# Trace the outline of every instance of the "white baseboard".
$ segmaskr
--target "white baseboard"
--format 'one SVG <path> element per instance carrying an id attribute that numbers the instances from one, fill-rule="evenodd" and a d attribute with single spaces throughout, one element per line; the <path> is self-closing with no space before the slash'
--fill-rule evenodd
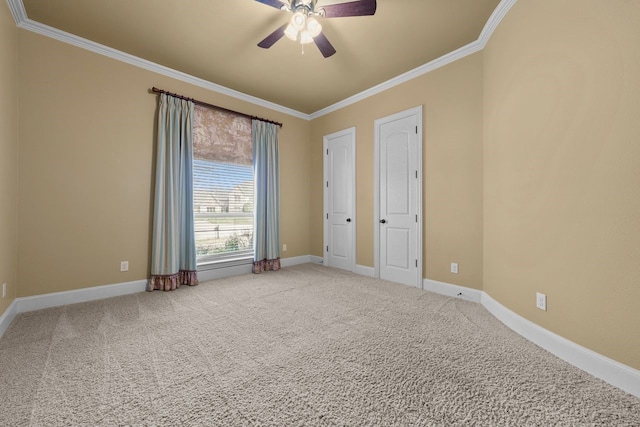
<path id="1" fill-rule="evenodd" d="M 360 265 L 356 265 L 356 267 L 354 273 L 365 276 L 371 277 L 375 277 L 375 269 L 372 267 L 364 266 Z"/>
<path id="2" fill-rule="evenodd" d="M 16 298 L 0 317 L 0 336 L 2 336 L 15 317 L 19 313 L 83 302 L 96 300 L 146 291 L 147 279 L 129 282 L 91 287 L 26 297 Z M 199 281 L 205 281 L 242 274 L 251 273 L 252 269 L 251 263 L 229 267 L 199 271 L 198 275 Z M 322 257 L 306 256 L 281 259 L 281 266 L 289 266 L 311 262 L 318 263 L 322 261 Z"/>
<path id="3" fill-rule="evenodd" d="M 428 279 L 423 279 L 423 289 L 447 296 L 467 298 L 472 301 L 480 303 L 494 316 L 508 327 L 520 335 L 574 366 L 622 390 L 640 398 L 640 371 L 597 353 L 545 329 L 510 310 L 502 305 L 485 292 L 469 288 Z"/>
<path id="4" fill-rule="evenodd" d="M 19 311 L 17 311 L 18 304 L 15 299 L 4 312 L 0 317 L 0 338 L 4 334 L 7 329 Z"/>
<path id="5" fill-rule="evenodd" d="M 237 265 L 217 268 L 204 268 L 198 271 L 198 278 L 200 282 L 219 279 L 228 277 L 252 273 L 252 263 L 246 263 Z M 280 261 L 281 267 L 288 267 L 301 264 L 313 262 L 313 263 L 317 263 L 316 258 L 322 261 L 322 258 L 306 255 L 308 256 L 302 256 L 285 258 L 281 258 Z"/>
<path id="6" fill-rule="evenodd" d="M 74 290 L 51 293 L 33 296 L 17 298 L 17 312 L 20 313 L 71 304 L 96 300 L 146 291 L 147 280 L 140 280 L 129 282 L 84 288 Z"/>
<path id="7" fill-rule="evenodd" d="M 252 263 L 243 263 L 245 264 L 215 268 L 199 270 L 198 273 L 198 281 L 202 282 L 219 279 L 227 277 L 235 276 L 239 275 L 248 274 L 252 272 Z"/>
<path id="8" fill-rule="evenodd" d="M 323 258 L 310 255 L 305 255 L 307 256 L 302 256 L 286 258 L 281 258 L 281 267 L 288 267 L 301 264 L 308 263 L 313 263 L 318 264 L 322 262 Z"/>
<path id="9" fill-rule="evenodd" d="M 83 302 L 96 300 L 146 291 L 147 280 L 138 280 L 138 281 L 91 287 L 26 297 L 16 298 L 0 317 L 0 337 L 2 336 L 17 314 L 25 312 Z M 251 273 L 252 269 L 251 263 L 229 267 L 199 271 L 198 275 L 199 281 L 205 281 L 237 275 Z M 305 256 L 280 259 L 283 267 L 311 262 L 318 263 L 322 261 L 322 257 Z"/>
<path id="10" fill-rule="evenodd" d="M 146 291 L 147 280 L 140 280 L 131 282 L 99 286 L 45 294 L 33 296 L 16 298 L 9 307 L 0 317 L 0 337 L 4 334 L 16 315 L 20 313 L 54 307 L 71 304 L 96 300 Z"/>
<path id="11" fill-rule="evenodd" d="M 477 303 L 481 302 L 482 291 L 466 287 L 428 279 L 423 279 L 423 289 L 429 291 L 447 296 L 456 297 L 472 301 Z"/>
<path id="12" fill-rule="evenodd" d="M 324 264 L 324 259 L 325 258 L 321 257 L 311 255 L 309 256 L 309 260 L 308 262 L 315 264 Z"/>
<path id="13" fill-rule="evenodd" d="M 208 268 L 204 267 L 203 269 L 198 271 L 198 278 L 200 282 L 212 280 L 239 275 L 248 274 L 252 272 L 252 263 L 246 263 L 237 265 L 217 268 Z M 280 261 L 281 267 L 287 267 L 307 263 L 322 263 L 322 258 L 309 255 L 301 256 L 285 258 L 281 258 Z"/>
<path id="14" fill-rule="evenodd" d="M 602 380 L 631 394 L 640 398 L 640 371 L 625 365 L 586 348 L 543 328 L 508 309 L 483 291 L 481 303 L 489 312 L 507 326 L 522 336 L 567 362 Z"/>

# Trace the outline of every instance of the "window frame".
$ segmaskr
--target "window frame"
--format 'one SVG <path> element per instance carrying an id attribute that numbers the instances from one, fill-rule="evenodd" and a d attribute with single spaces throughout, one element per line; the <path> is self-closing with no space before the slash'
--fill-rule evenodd
<path id="1" fill-rule="evenodd" d="M 246 118 L 229 113 L 204 108 L 196 112 L 194 119 L 193 184 L 195 232 L 196 242 L 196 263 L 198 270 L 205 270 L 253 263 L 255 239 L 255 177 L 253 169 L 253 154 L 251 136 L 251 121 L 245 122 Z M 244 248 L 229 252 L 222 252 L 230 246 L 242 247 L 247 244 Z M 227 243 L 235 237 L 240 242 Z M 206 246 L 201 243 L 204 239 L 208 240 Z M 247 211 L 248 203 L 252 209 Z M 225 220 L 233 217 L 233 221 Z M 201 233 L 209 233 L 204 237 Z M 214 222 L 214 217 L 220 220 Z"/>

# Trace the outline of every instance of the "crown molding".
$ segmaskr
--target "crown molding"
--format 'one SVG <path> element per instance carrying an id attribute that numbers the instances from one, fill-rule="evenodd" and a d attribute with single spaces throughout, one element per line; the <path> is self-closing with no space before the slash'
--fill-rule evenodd
<path id="1" fill-rule="evenodd" d="M 7 3 L 11 12 L 15 22 L 19 27 L 19 24 L 27 19 L 26 12 L 22 0 L 7 0 Z"/>
<path id="2" fill-rule="evenodd" d="M 502 0 L 496 8 L 483 28 L 478 39 L 458 49 L 416 68 L 380 84 L 311 114 L 311 120 L 315 119 L 348 106 L 358 102 L 416 78 L 477 52 L 483 50 L 495 30 L 501 21 L 517 0 Z"/>
<path id="3" fill-rule="evenodd" d="M 311 120 L 315 119 L 353 104 L 409 81 L 477 52 L 483 49 L 478 41 L 474 41 L 454 51 L 444 55 L 434 60 L 373 87 L 311 114 Z"/>
<path id="4" fill-rule="evenodd" d="M 32 20 L 27 17 L 22 0 L 7 0 L 12 13 L 18 27 L 104 56 L 165 76 L 197 86 L 215 92 L 259 106 L 263 107 L 305 120 L 310 120 L 310 115 L 234 90 L 185 73 L 158 64 L 118 50 L 60 30 Z"/>
<path id="5" fill-rule="evenodd" d="M 358 102 L 416 78 L 451 63 L 484 49 L 495 29 L 517 0 L 502 0 L 498 5 L 483 28 L 477 40 L 425 64 L 366 90 L 313 113 L 308 114 L 261 99 L 155 63 L 97 43 L 31 20 L 27 16 L 22 0 L 6 0 L 17 26 L 26 30 L 109 57 L 113 59 L 209 90 L 298 118 L 310 121 Z"/>
<path id="6" fill-rule="evenodd" d="M 509 11 L 515 4 L 517 0 L 502 0 L 498 5 L 494 11 L 485 25 L 479 36 L 478 41 L 484 49 L 489 40 L 500 23 Z"/>

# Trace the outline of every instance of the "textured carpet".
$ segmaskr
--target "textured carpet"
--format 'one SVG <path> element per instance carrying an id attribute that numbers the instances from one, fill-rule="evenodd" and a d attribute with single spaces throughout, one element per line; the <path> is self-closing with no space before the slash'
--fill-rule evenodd
<path id="1" fill-rule="evenodd" d="M 213 281 L 171 292 L 145 293 L 19 314 L 0 341 L 0 426 L 114 426 L 118 425 L 149 426 L 376 426 L 463 425 L 504 426 L 640 426 L 640 400 L 580 371 L 513 333 L 477 304 L 311 264 L 307 264 L 260 275 L 248 275 Z"/>

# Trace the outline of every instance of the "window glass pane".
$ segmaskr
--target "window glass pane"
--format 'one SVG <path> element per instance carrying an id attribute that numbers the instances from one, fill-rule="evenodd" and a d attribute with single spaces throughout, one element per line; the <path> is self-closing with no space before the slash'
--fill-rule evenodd
<path id="1" fill-rule="evenodd" d="M 196 246 L 199 264 L 242 258 L 251 258 L 253 254 L 253 175 L 250 119 L 244 117 L 196 106 L 194 119 L 194 203 Z"/>

